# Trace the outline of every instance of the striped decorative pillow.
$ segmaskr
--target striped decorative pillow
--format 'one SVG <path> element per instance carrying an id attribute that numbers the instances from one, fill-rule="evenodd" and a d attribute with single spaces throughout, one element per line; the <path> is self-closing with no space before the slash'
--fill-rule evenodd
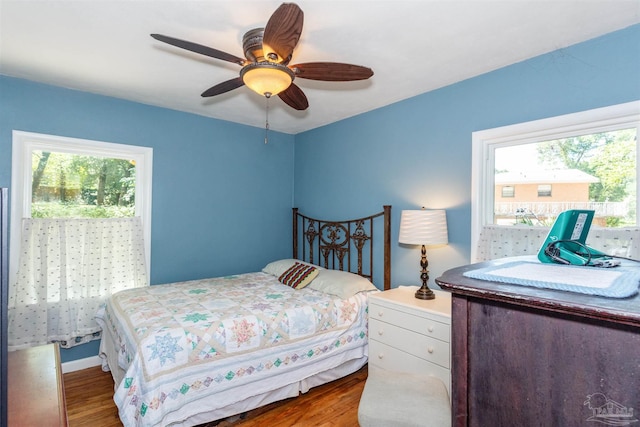
<path id="1" fill-rule="evenodd" d="M 317 268 L 313 266 L 295 262 L 292 266 L 283 273 L 279 278 L 280 282 L 295 289 L 301 289 L 308 285 L 318 274 L 319 272 Z"/>

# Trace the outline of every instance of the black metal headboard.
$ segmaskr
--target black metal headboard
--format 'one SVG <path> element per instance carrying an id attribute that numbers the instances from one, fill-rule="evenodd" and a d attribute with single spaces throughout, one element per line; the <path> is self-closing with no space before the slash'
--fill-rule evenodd
<path id="1" fill-rule="evenodd" d="M 380 256 L 373 256 L 379 252 L 380 244 L 374 244 L 374 230 L 384 228 L 382 245 L 383 259 L 383 286 L 384 290 L 390 289 L 391 271 L 391 205 L 384 205 L 383 211 L 366 217 L 356 219 L 340 221 L 332 221 L 315 219 L 299 213 L 297 208 L 293 208 L 293 257 L 305 261 L 327 268 L 347 271 L 361 275 L 373 282 L 374 265 L 379 265 Z"/>

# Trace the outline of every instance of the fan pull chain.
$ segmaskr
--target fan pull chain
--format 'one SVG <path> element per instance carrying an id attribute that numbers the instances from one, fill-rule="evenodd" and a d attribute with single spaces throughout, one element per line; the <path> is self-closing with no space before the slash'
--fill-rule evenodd
<path id="1" fill-rule="evenodd" d="M 265 134 L 264 143 L 267 144 L 268 142 L 269 121 L 269 102 L 270 96 L 266 96 L 266 113 L 265 130 Z"/>

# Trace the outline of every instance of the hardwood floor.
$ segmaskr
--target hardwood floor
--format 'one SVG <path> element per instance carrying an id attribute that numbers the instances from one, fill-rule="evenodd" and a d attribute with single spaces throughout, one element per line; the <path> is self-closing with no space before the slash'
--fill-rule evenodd
<path id="1" fill-rule="evenodd" d="M 109 372 L 103 372 L 100 366 L 88 369 L 67 373 L 63 375 L 68 421 L 70 427 L 83 426 L 122 427 L 113 398 L 113 380 Z"/>
<path id="2" fill-rule="evenodd" d="M 312 389 L 307 393 L 294 398 L 268 405 L 239 416 L 217 422 L 208 423 L 206 427 L 225 427 L 230 426 L 237 427 L 280 426 L 352 427 L 357 425 L 357 408 L 367 375 L 367 366 L 342 379 Z M 113 381 L 110 373 L 102 371 L 100 367 L 97 367 L 64 374 L 64 381 L 69 427 L 87 426 L 116 427 L 122 426 L 117 413 L 117 409 L 113 401 Z"/>

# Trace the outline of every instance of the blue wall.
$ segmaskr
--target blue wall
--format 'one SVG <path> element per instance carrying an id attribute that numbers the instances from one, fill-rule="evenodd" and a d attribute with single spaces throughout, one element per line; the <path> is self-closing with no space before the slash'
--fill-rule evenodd
<path id="1" fill-rule="evenodd" d="M 10 186 L 11 130 L 18 130 L 153 147 L 154 156 L 151 282 L 159 283 L 258 270 L 269 260 L 290 256 L 290 209 L 294 203 L 302 212 L 315 217 L 342 219 L 380 211 L 383 204 L 393 204 L 392 286 L 419 283 L 418 249 L 398 246 L 397 239 L 401 209 L 447 208 L 450 246 L 429 251 L 431 282 L 446 269 L 469 262 L 471 210 L 471 132 L 640 99 L 640 25 L 635 26 L 452 85 L 356 117 L 293 136 L 272 132 L 268 146 L 263 144 L 264 130 L 140 104 L 0 76 L 0 186 Z M 63 361 L 97 355 L 97 343 L 90 343 L 62 353 Z"/>
<path id="2" fill-rule="evenodd" d="M 359 215 L 374 212 L 384 204 L 393 204 L 392 285 L 419 284 L 419 248 L 400 247 L 397 241 L 401 209 L 447 208 L 450 246 L 428 251 L 430 282 L 448 269 L 470 261 L 471 221 L 471 136 L 475 131 L 601 107 L 640 99 L 640 24 L 617 32 L 541 56 L 333 124 L 296 135 L 295 152 L 295 203 L 301 210 L 317 217 Z"/>
<path id="3" fill-rule="evenodd" d="M 291 216 L 293 181 L 294 136 L 271 131 L 268 145 L 264 145 L 264 129 L 250 127 L 179 112 L 71 90 L 0 76 L 0 187 L 10 187 L 12 130 L 19 130 L 149 147 L 153 147 L 153 190 L 151 260 L 151 283 L 155 284 L 259 270 L 270 260 L 291 256 Z M 94 342 L 61 352 L 63 361 L 97 355 L 98 342 Z"/>

